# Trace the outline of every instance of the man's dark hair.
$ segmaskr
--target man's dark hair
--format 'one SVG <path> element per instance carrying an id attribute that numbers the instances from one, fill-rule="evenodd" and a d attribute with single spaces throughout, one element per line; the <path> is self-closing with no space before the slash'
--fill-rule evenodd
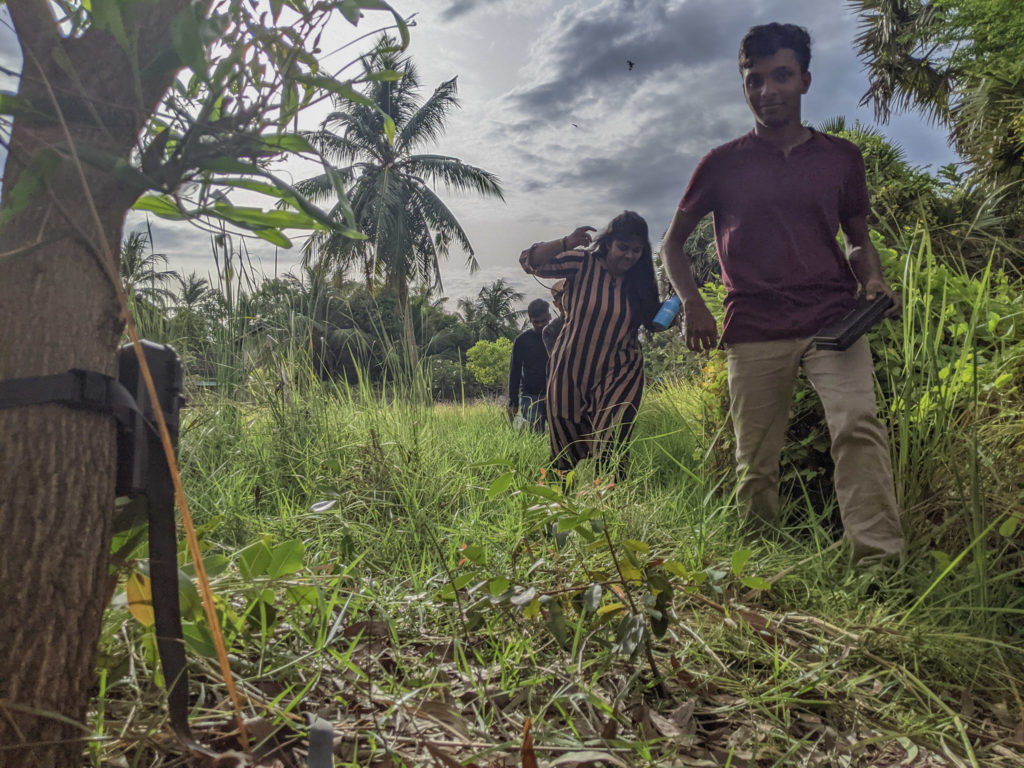
<path id="1" fill-rule="evenodd" d="M 782 49 L 787 48 L 793 50 L 803 73 L 808 70 L 811 56 L 810 45 L 810 36 L 805 28 L 792 24 L 773 23 L 755 26 L 748 31 L 741 42 L 739 53 L 739 66 L 741 70 L 750 66 L 755 59 L 770 57 Z"/>
<path id="2" fill-rule="evenodd" d="M 532 319 L 537 318 L 549 312 L 549 303 L 543 299 L 537 298 L 530 302 L 527 308 L 528 317 Z"/>

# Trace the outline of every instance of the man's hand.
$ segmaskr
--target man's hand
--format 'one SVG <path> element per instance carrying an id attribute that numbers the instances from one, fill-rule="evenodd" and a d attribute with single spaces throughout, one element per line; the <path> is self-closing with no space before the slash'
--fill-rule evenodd
<path id="1" fill-rule="evenodd" d="M 592 242 L 592 238 L 590 232 L 596 231 L 594 227 L 586 226 L 582 226 L 575 229 L 572 233 L 565 237 L 565 244 L 569 250 L 574 250 L 578 248 L 587 246 Z"/>
<path id="2" fill-rule="evenodd" d="M 864 297 L 868 302 L 872 301 L 880 294 L 888 295 L 893 300 L 893 306 L 887 311 L 885 316 L 889 318 L 896 318 L 900 316 L 902 307 L 902 298 L 900 294 L 892 290 L 883 279 L 870 279 L 863 285 L 863 293 Z"/>
<path id="3" fill-rule="evenodd" d="M 703 351 L 709 351 L 717 345 L 718 333 L 717 322 L 701 297 L 684 302 L 684 327 L 686 343 L 689 349 L 696 352 Z"/>

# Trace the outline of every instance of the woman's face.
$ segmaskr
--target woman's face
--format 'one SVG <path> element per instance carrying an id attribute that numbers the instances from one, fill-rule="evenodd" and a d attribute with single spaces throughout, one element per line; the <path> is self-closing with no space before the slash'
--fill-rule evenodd
<path id="1" fill-rule="evenodd" d="M 623 240 L 612 240 L 606 259 L 606 264 L 609 271 L 618 276 L 624 275 L 642 256 L 644 248 L 644 244 L 640 238 Z"/>

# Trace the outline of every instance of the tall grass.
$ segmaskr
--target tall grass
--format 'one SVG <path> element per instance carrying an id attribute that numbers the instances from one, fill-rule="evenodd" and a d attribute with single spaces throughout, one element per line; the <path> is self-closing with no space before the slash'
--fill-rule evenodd
<path id="1" fill-rule="evenodd" d="M 974 279 L 940 265 L 923 238 L 912 248 L 882 253 L 890 269 L 900 265 L 906 307 L 902 323 L 884 328 L 875 337 L 879 387 L 893 434 L 894 465 L 910 543 L 906 568 L 892 575 L 851 570 L 830 522 L 831 507 L 807 490 L 785 501 L 798 521 L 776 542 L 746 543 L 735 509 L 735 483 L 719 392 L 697 377 L 649 387 L 630 448 L 630 473 L 611 490 L 586 461 L 565 488 L 551 482 L 546 437 L 513 431 L 500 405 L 479 400 L 432 404 L 429 374 L 398 366 L 383 381 L 321 382 L 305 343 L 276 349 L 236 376 L 232 391 L 194 391 L 184 415 L 180 450 L 185 482 L 218 593 L 232 652 L 255 714 L 302 730 L 301 712 L 318 709 L 336 722 L 362 722 L 341 737 L 340 760 L 366 765 L 369 749 L 406 765 L 426 762 L 422 731 L 409 731 L 409 703 L 431 707 L 459 761 L 481 763 L 500 753 L 519 754 L 528 717 L 537 748 L 550 760 L 571 751 L 602 750 L 624 764 L 798 765 L 829 757 L 836 764 L 872 765 L 950 755 L 971 765 L 1021 764 L 1009 739 L 1020 702 L 1022 585 L 1020 479 L 1022 424 L 1019 384 L 1022 356 L 1019 286 L 997 272 Z M 123 737 L 92 752 L 94 765 L 117 754 L 134 764 L 160 765 L 151 748 L 156 727 L 133 721 L 155 660 L 151 634 L 125 617 L 123 595 L 109 611 L 97 731 Z M 622 655 L 611 556 L 653 570 L 674 562 L 687 581 L 677 589 L 666 634 L 649 645 L 659 682 L 642 656 Z M 193 671 L 203 683 L 194 712 L 201 723 L 216 717 L 218 682 L 206 667 L 202 618 L 183 597 Z M 545 531 L 551 514 L 576 505 L 594 518 L 594 535 L 573 534 L 560 546 Z M 504 590 L 535 590 L 537 598 L 511 603 Z M 579 606 L 596 593 L 606 620 Z M 626 589 L 639 602 L 657 600 L 637 583 Z M 529 496 L 530 486 L 545 488 L 554 500 Z"/>

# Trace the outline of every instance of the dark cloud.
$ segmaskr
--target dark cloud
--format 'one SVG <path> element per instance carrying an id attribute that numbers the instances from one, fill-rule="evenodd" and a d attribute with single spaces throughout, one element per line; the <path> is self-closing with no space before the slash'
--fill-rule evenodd
<path id="1" fill-rule="evenodd" d="M 724 56 L 734 62 L 738 39 L 733 31 L 737 26 L 745 28 L 750 12 L 733 3 L 725 4 L 712 0 L 692 0 L 676 7 L 636 0 L 606 0 L 598 4 L 580 2 L 564 7 L 555 17 L 548 33 L 535 46 L 537 66 L 547 78 L 538 83 L 521 87 L 508 96 L 514 106 L 541 115 L 563 112 L 589 100 L 613 100 L 666 77 L 678 80 L 683 87 L 686 79 Z M 628 61 L 635 62 L 631 70 Z"/>
<path id="2" fill-rule="evenodd" d="M 652 3 L 641 0 L 578 0 L 559 9 L 531 48 L 527 82 L 508 92 L 500 102 L 510 121 L 492 124 L 489 138 L 509 162 L 506 178 L 511 200 L 518 194 L 537 201 L 518 199 L 511 203 L 536 212 L 536 216 L 555 217 L 560 203 L 566 216 L 613 215 L 627 207 L 647 216 L 653 234 L 662 234 L 697 162 L 707 151 L 752 129 L 752 120 L 743 98 L 737 64 L 738 42 L 750 26 L 771 21 L 793 22 L 808 28 L 812 36 L 812 87 L 804 102 L 804 118 L 814 124 L 836 115 L 871 120 L 857 105 L 867 84 L 852 45 L 856 24 L 838 0 L 752 0 L 724 4 L 715 0 L 688 0 L 678 3 Z"/>
<path id="3" fill-rule="evenodd" d="M 441 12 L 440 19 L 445 22 L 450 22 L 467 15 L 477 9 L 493 3 L 486 0 L 453 0 Z"/>

